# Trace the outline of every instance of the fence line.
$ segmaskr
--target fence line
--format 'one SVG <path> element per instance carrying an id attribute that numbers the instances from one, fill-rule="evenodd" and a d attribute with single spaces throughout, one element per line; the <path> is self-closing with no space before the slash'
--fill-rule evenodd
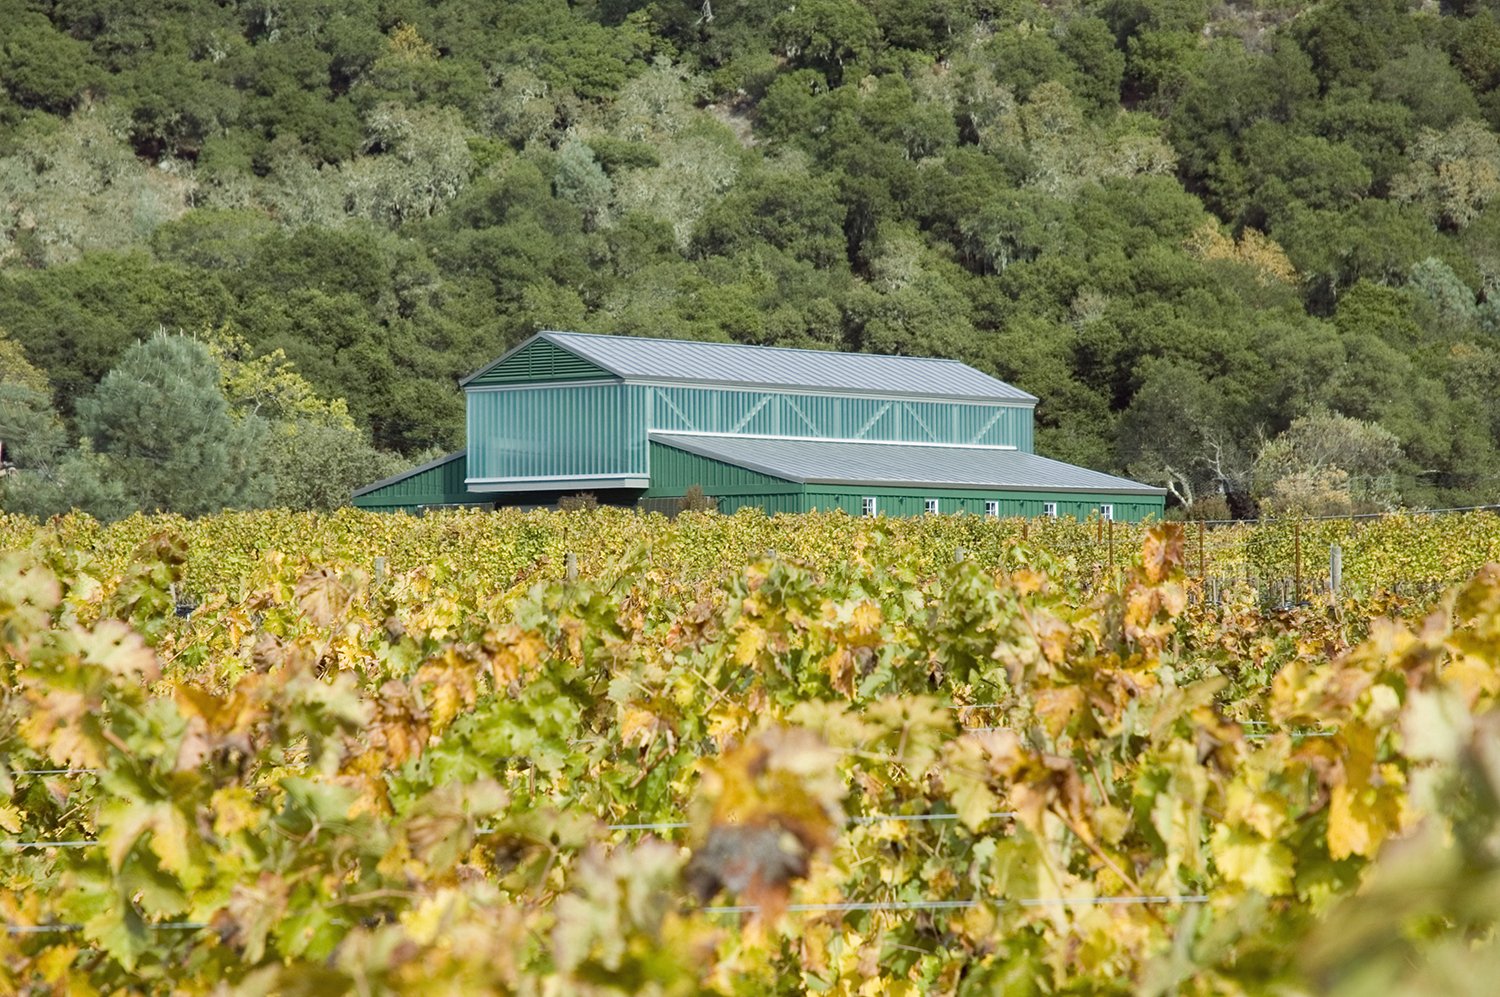
<path id="1" fill-rule="evenodd" d="M 1183 523 L 1200 523 L 1209 526 L 1256 525 L 1262 526 L 1299 520 L 1307 522 L 1374 520 L 1406 516 L 1431 515 L 1500 510 L 1500 503 L 1462 507 L 1450 507 L 1434 509 L 1416 509 L 1385 512 L 1333 515 L 1287 517 L 1270 517 L 1262 519 L 1184 520 Z"/>

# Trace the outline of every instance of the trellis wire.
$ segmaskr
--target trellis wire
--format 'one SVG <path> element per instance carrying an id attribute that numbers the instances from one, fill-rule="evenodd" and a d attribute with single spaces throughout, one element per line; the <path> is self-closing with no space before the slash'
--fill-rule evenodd
<path id="1" fill-rule="evenodd" d="M 1295 518 L 1311 522 L 1332 521 L 1360 521 L 1426 515 L 1439 515 L 1453 513 L 1500 510 L 1500 505 L 1490 504 L 1461 507 L 1450 507 L 1434 509 L 1421 509 L 1368 513 L 1333 515 L 1301 516 Z M 1189 521 L 1194 523 L 1199 522 L 1206 526 L 1265 525 L 1296 521 L 1290 518 L 1285 520 L 1269 519 L 1241 519 Z"/>
<path id="2" fill-rule="evenodd" d="M 74 932 L 83 930 L 84 924 L 60 923 L 45 925 L 5 925 L 6 934 L 15 935 Z M 167 931 L 171 930 L 194 931 L 205 929 L 210 926 L 205 922 L 165 922 L 145 925 L 148 930 Z"/>
<path id="3" fill-rule="evenodd" d="M 930 910 L 959 910 L 975 908 L 991 902 L 977 899 L 945 900 L 932 899 L 912 901 L 861 901 L 789 904 L 783 910 L 793 913 L 900 912 Z M 1164 895 L 1112 896 L 1085 898 L 1025 898 L 993 901 L 993 906 L 1047 907 L 1155 905 L 1208 903 L 1209 897 L 1204 894 L 1176 896 Z M 5 932 L 10 935 L 18 935 L 77 932 L 83 930 L 83 924 L 62 923 L 46 925 L 5 925 Z M 699 912 L 711 915 L 758 913 L 764 908 L 760 905 L 716 905 L 699 908 Z M 147 930 L 162 931 L 198 931 L 210 927 L 207 922 L 166 922 L 146 925 Z"/>
<path id="4" fill-rule="evenodd" d="M 846 825 L 872 825 L 888 821 L 899 822 L 939 822 L 960 820 L 960 815 L 952 813 L 935 813 L 931 814 L 880 814 L 855 816 L 846 820 Z M 691 827 L 691 822 L 681 821 L 652 822 L 612 824 L 606 827 L 611 831 L 652 830 L 670 830 Z M 1017 816 L 1016 812 L 1005 811 L 985 813 L 985 819 L 1011 819 Z"/>
<path id="5" fill-rule="evenodd" d="M 899 822 L 936 822 L 955 821 L 960 819 L 959 814 L 943 813 L 927 814 L 881 814 L 854 816 L 845 822 L 849 825 L 872 825 L 888 821 Z M 28 842 L 10 841 L 0 842 L 0 848 L 23 849 L 58 848 L 73 848 L 93 846 L 100 843 L 98 839 L 81 839 L 64 841 L 32 841 Z M 693 826 L 690 821 L 662 821 L 658 822 L 633 822 L 606 825 L 608 831 L 650 831 L 683 829 Z M 1012 819 L 1017 815 L 1014 811 L 985 813 L 985 819 Z M 490 833 L 489 828 L 477 828 L 477 833 Z"/>
<path id="6" fill-rule="evenodd" d="M 899 901 L 866 901 L 827 903 L 789 904 L 784 908 L 787 912 L 800 913 L 848 912 L 898 912 L 902 911 L 971 909 L 989 903 L 998 906 L 1014 905 L 1024 907 L 1068 906 L 1108 906 L 1151 905 L 1181 903 L 1207 903 L 1210 897 L 1203 894 L 1178 896 L 1114 896 L 1090 898 L 1025 898 L 1010 900 L 983 901 L 978 899 Z M 730 914 L 757 913 L 763 908 L 759 905 L 724 905 L 704 907 L 702 911 L 709 914 Z"/>
<path id="7" fill-rule="evenodd" d="M 50 769 L 23 769 L 11 771 L 11 775 L 68 775 L 94 773 L 104 770 L 97 768 L 54 768 Z"/>

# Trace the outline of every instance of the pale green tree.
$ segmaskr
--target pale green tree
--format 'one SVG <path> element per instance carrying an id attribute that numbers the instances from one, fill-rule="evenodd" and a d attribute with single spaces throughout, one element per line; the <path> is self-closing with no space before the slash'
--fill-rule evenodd
<path id="1" fill-rule="evenodd" d="M 1411 161 L 1408 169 L 1393 179 L 1390 192 L 1396 200 L 1416 203 L 1425 207 L 1437 221 L 1450 228 L 1461 229 L 1478 218 L 1486 205 L 1500 195 L 1500 138 L 1478 121 L 1466 119 L 1441 132 L 1424 128 L 1407 153 Z"/>
<path id="2" fill-rule="evenodd" d="M 1430 256 L 1414 265 L 1408 277 L 1408 285 L 1418 296 L 1421 311 L 1435 330 L 1446 335 L 1460 335 L 1472 329 L 1478 321 L 1479 315 L 1474 293 L 1458 276 L 1446 262 Z"/>
<path id="3" fill-rule="evenodd" d="M 189 208 L 196 186 L 185 164 L 168 161 L 153 165 L 138 160 L 127 142 L 128 120 L 109 106 L 95 106 L 78 110 L 54 130 L 36 140 L 24 142 L 11 154 L 0 158 L 0 266 L 23 257 L 34 266 L 77 260 L 85 251 L 127 249 L 147 239 L 158 226 L 183 215 Z"/>
<path id="4" fill-rule="evenodd" d="M 235 419 L 221 388 L 212 353 L 202 344 L 185 336 L 159 334 L 130 348 L 89 397 L 78 403 L 79 427 L 99 452 L 111 460 L 134 505 L 143 510 L 175 511 L 190 515 L 259 504 L 269 491 L 267 473 L 256 458 L 266 433 L 266 422 L 256 417 Z"/>
<path id="5" fill-rule="evenodd" d="M 1399 501 L 1394 475 L 1402 456 L 1401 441 L 1383 426 L 1318 409 L 1293 421 L 1288 430 L 1265 443 L 1255 460 L 1255 486 L 1263 511 L 1274 514 L 1335 515 L 1355 512 L 1392 510 Z"/>
<path id="6" fill-rule="evenodd" d="M 572 204 L 581 211 L 589 228 L 607 227 L 611 219 L 612 183 L 598 162 L 592 149 L 585 143 L 576 139 L 571 139 L 563 143 L 557 153 L 554 177 L 554 189 L 558 197 Z"/>

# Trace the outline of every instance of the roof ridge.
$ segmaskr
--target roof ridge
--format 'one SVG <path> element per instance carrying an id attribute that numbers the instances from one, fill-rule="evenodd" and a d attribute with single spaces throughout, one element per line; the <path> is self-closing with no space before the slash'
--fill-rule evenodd
<path id="1" fill-rule="evenodd" d="M 937 441 L 880 440 L 840 437 L 798 436 L 791 435 L 724 432 L 710 432 L 662 429 L 648 429 L 648 437 L 667 436 L 678 438 L 700 438 L 706 440 L 750 440 L 783 441 L 791 443 L 814 443 L 832 445 L 858 445 L 897 447 L 923 447 L 950 450 L 996 450 L 1029 453 L 1012 444 L 953 443 Z"/>
<path id="2" fill-rule="evenodd" d="M 925 361 L 961 365 L 979 371 L 971 365 L 954 358 L 881 353 L 873 353 L 834 349 L 822 349 L 701 340 L 602 333 L 592 333 L 567 330 L 548 330 L 539 330 L 538 335 L 544 337 L 561 336 L 608 340 L 626 340 L 651 343 L 666 343 L 726 347 L 754 350 L 803 353 L 824 356 L 843 356 L 880 359 L 895 359 L 905 361 Z"/>

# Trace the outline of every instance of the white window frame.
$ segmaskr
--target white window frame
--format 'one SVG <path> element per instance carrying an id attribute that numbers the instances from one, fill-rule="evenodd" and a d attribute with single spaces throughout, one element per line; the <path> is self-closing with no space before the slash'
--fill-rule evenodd
<path id="1" fill-rule="evenodd" d="M 862 497 L 862 515 L 870 517 L 878 515 L 878 502 L 876 497 Z"/>
<path id="2" fill-rule="evenodd" d="M 985 500 L 985 517 L 998 518 L 1000 511 L 1000 503 L 996 500 Z"/>
<path id="3" fill-rule="evenodd" d="M 926 498 L 924 501 L 924 512 L 927 514 L 940 514 L 940 499 L 936 498 Z"/>
<path id="4" fill-rule="evenodd" d="M 1102 520 L 1107 521 L 1114 521 L 1114 505 L 1106 503 L 1099 506 L 1099 513 Z"/>
<path id="5" fill-rule="evenodd" d="M 1057 519 L 1058 517 L 1058 503 L 1054 502 L 1044 502 L 1043 507 L 1043 517 Z"/>

